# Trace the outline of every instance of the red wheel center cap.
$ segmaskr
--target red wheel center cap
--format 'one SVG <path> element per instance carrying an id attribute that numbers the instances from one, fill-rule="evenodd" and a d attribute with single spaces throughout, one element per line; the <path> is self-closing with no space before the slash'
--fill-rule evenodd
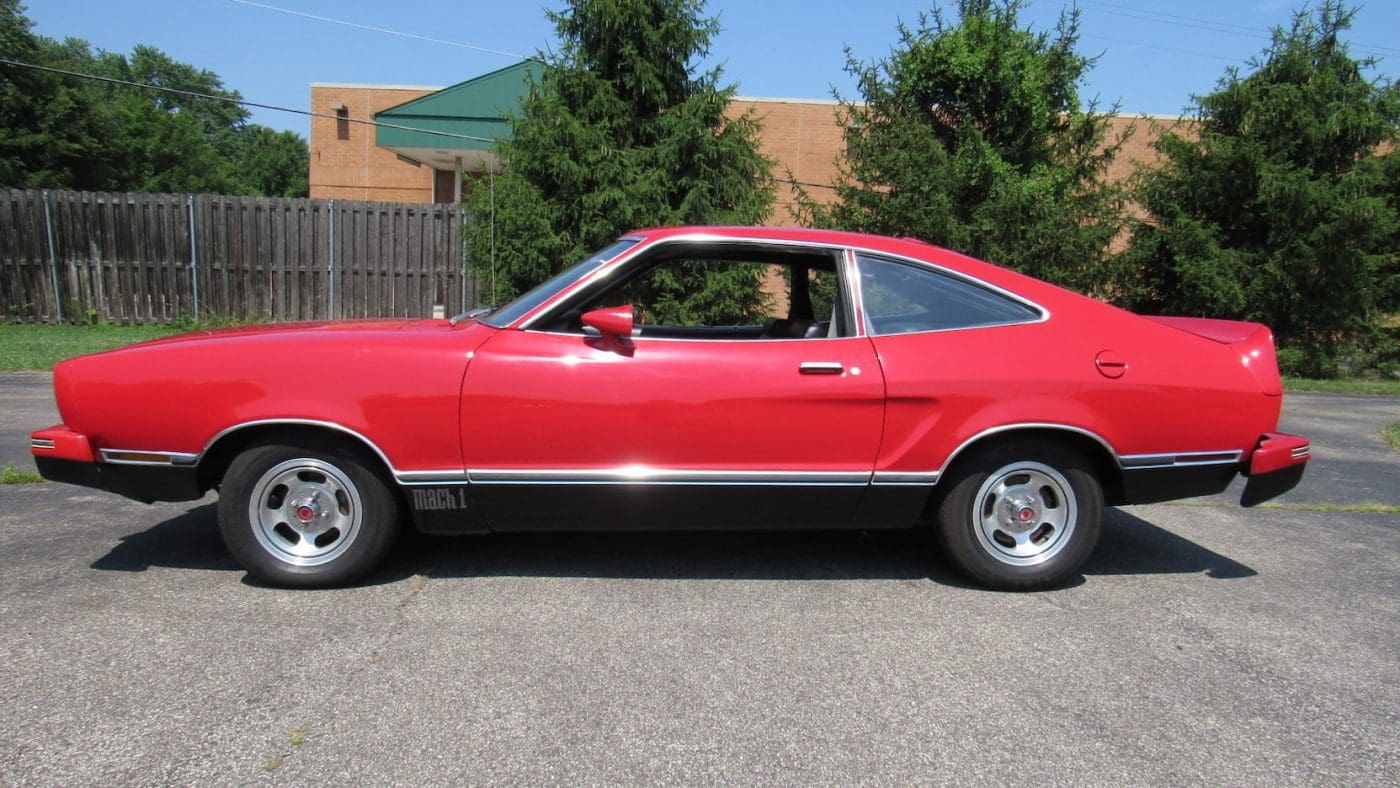
<path id="1" fill-rule="evenodd" d="M 1030 522 L 1036 515 L 1035 510 L 1031 507 L 1026 506 L 1019 509 L 1016 514 L 1018 520 L 1022 523 Z"/>
<path id="2" fill-rule="evenodd" d="M 296 509 L 296 516 L 303 522 L 308 522 L 315 518 L 316 512 L 310 505 L 302 505 Z"/>

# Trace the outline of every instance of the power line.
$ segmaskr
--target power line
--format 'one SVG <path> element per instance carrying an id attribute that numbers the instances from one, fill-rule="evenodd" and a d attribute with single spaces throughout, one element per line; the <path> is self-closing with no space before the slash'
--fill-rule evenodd
<path id="1" fill-rule="evenodd" d="M 1150 43 L 1130 40 L 1107 36 L 1084 34 L 1082 38 L 1100 40 L 1122 44 L 1143 47 L 1176 53 L 1208 58 L 1234 63 L 1248 63 L 1244 59 L 1211 53 L 1183 49 Z"/>
<path id="2" fill-rule="evenodd" d="M 428 134 L 438 136 L 494 144 L 494 139 L 414 127 L 336 114 L 322 113 L 256 102 L 194 91 L 155 85 L 22 62 L 0 57 L 0 63 L 68 76 L 145 89 L 258 108 L 291 113 L 311 117 L 341 120 L 359 124 Z"/>
<path id="3" fill-rule="evenodd" d="M 375 26 L 274 6 L 249 0 L 229 0 L 233 3 L 315 20 L 432 43 L 456 47 L 469 50 L 517 58 L 524 60 L 540 60 L 534 56 L 458 42 L 451 41 Z"/>
<path id="4" fill-rule="evenodd" d="M 1140 9 L 1129 6 L 1097 0 L 1078 0 L 1085 5 L 1107 14 L 1130 18 L 1245 36 L 1267 38 L 1272 34 L 1264 29 L 1152 10 Z"/>
<path id="5" fill-rule="evenodd" d="M 1225 32 L 1268 38 L 1272 38 L 1273 30 L 1269 28 L 1262 28 L 1153 10 L 1145 9 L 1105 0 L 1078 0 L 1090 6 L 1095 6 L 1107 13 L 1116 13 L 1107 9 L 1118 9 L 1119 15 L 1128 16 L 1137 15 L 1136 18 L 1188 26 L 1193 26 Z M 1400 54 L 1400 49 L 1392 47 L 1351 41 L 1349 45 L 1359 50 L 1374 54 L 1383 53 Z"/>
<path id="6" fill-rule="evenodd" d="M 1271 39 L 1272 31 L 1268 29 L 1135 7 L 1103 0 L 1077 0 L 1095 10 L 1106 14 L 1152 22 L 1259 39 Z M 539 57 L 442 39 L 274 6 L 250 0 L 229 0 L 234 3 L 290 15 L 406 38 L 493 54 L 538 61 Z M 1240 63 L 1248 62 L 1244 59 L 1174 48 L 1140 42 L 1097 36 L 1102 39 L 1127 44 L 1144 46 L 1162 50 Z M 1377 55 L 1400 55 L 1400 49 L 1389 47 L 1349 42 L 1352 47 L 1362 54 Z"/>
<path id="7" fill-rule="evenodd" d="M 1102 13 L 1152 22 L 1253 38 L 1272 39 L 1273 30 L 1256 27 L 1135 7 L 1103 0 L 1078 0 L 1085 5 Z M 1400 55 L 1400 49 L 1356 42 L 1348 42 L 1350 46 L 1363 54 L 1378 55 Z"/>

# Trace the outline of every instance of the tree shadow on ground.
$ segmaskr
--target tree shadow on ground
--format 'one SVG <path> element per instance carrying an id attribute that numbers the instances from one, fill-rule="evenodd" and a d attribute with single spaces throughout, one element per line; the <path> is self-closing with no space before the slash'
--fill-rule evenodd
<path id="1" fill-rule="evenodd" d="M 937 549 L 929 529 L 890 531 L 806 531 L 574 533 L 503 534 L 453 537 L 406 533 L 384 567 L 365 580 L 366 584 L 392 583 L 418 574 L 439 578 L 488 577 L 564 577 L 624 579 L 766 579 L 789 580 L 861 579 L 925 579 L 960 588 L 973 588 L 936 555 Z M 1256 571 L 1133 515 L 1111 508 L 1107 514 L 1102 542 L 1084 569 L 1084 575 L 1197 574 L 1219 579 L 1247 578 Z M 99 570 L 135 572 L 154 567 L 242 571 L 226 551 L 219 536 L 214 505 L 204 504 L 127 537 L 91 566 Z"/>

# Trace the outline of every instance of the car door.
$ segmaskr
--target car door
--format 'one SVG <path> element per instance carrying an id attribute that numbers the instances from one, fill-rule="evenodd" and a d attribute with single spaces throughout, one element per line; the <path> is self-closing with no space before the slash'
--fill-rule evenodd
<path id="1" fill-rule="evenodd" d="M 847 525 L 871 477 L 884 417 L 884 385 L 871 342 L 863 336 L 760 338 L 695 338 L 638 336 L 617 346 L 580 333 L 539 330 L 504 330 L 476 351 L 464 381 L 461 433 L 472 493 L 494 529 L 565 527 L 645 528 L 824 527 Z"/>

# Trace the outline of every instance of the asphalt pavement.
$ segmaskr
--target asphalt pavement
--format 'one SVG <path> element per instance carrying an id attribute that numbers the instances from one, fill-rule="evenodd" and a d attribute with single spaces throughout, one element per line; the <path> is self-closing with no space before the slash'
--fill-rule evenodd
<path id="1" fill-rule="evenodd" d="M 1394 785 L 1400 778 L 1400 514 L 1234 508 L 1216 500 L 1111 510 L 1103 543 L 1079 582 L 1052 592 L 1004 595 L 967 586 L 945 567 L 924 533 L 757 533 L 410 537 L 381 572 L 359 588 L 288 592 L 256 586 L 228 557 L 218 538 L 212 501 L 147 506 L 81 488 L 48 485 L 0 486 L 0 784 L 180 783 L 395 784 L 530 783 L 1311 783 Z M 1400 459 L 1379 442 L 1379 426 L 1400 418 L 1400 399 L 1289 395 L 1284 429 L 1313 437 L 1316 455 L 1303 485 L 1281 502 L 1399 502 Z M 46 376 L 0 375 L 0 451 L 55 420 Z"/>
<path id="2" fill-rule="evenodd" d="M 13 463 L 16 467 L 33 470 L 34 465 L 29 448 L 29 433 L 60 422 L 52 390 L 52 374 L 40 372 L 0 372 L 0 468 Z"/>
<path id="3" fill-rule="evenodd" d="M 1400 420 L 1400 397 L 1390 397 L 1310 393 L 1286 393 L 1280 429 L 1307 437 L 1311 442 L 1313 455 L 1300 485 L 1279 500 L 1283 503 L 1319 503 L 1356 504 L 1369 502 L 1400 506 L 1400 456 L 1385 443 L 1380 433 L 1385 426 Z M 1242 489 L 1244 480 L 1237 480 L 1236 487 Z"/>

